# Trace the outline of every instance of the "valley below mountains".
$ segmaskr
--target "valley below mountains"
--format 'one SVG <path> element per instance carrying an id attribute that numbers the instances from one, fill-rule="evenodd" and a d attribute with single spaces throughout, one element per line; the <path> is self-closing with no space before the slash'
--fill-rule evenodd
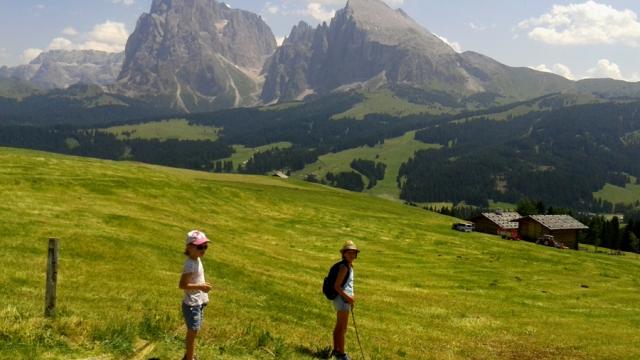
<path id="1" fill-rule="evenodd" d="M 637 160 L 640 156 L 640 84 L 608 79 L 567 80 L 563 77 L 522 67 L 510 67 L 477 52 L 457 52 L 402 11 L 393 9 L 380 0 L 349 0 L 330 22 L 315 27 L 300 21 L 279 47 L 272 31 L 260 16 L 213 0 L 153 0 L 150 11 L 141 15 L 123 54 L 114 54 L 86 51 L 49 51 L 27 65 L 0 69 L 0 145 L 119 160 L 132 160 L 208 171 L 268 174 L 278 171 L 296 178 L 418 204 L 445 203 L 484 207 L 494 203 L 513 204 L 523 198 L 541 200 L 550 205 L 590 211 L 637 211 L 640 193 L 634 192 L 624 200 L 601 193 L 613 185 L 621 192 L 635 187 L 640 176 Z"/>

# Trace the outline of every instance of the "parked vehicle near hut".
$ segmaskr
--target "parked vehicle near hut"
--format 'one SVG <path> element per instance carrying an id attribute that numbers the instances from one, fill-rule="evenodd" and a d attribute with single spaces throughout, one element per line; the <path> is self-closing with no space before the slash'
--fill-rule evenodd
<path id="1" fill-rule="evenodd" d="M 474 228 L 473 224 L 465 223 L 455 223 L 452 225 L 452 229 L 463 232 L 471 232 L 475 229 Z"/>

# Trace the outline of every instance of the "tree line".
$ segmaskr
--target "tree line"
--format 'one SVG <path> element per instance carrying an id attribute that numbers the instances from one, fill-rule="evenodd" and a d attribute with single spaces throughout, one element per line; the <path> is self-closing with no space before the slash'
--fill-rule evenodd
<path id="1" fill-rule="evenodd" d="M 410 202 L 461 202 L 486 207 L 489 199 L 513 203 L 524 197 L 537 197 L 546 203 L 585 211 L 596 208 L 599 204 L 592 194 L 608 183 L 621 185 L 630 179 L 628 175 L 640 178 L 640 146 L 624 143 L 621 138 L 640 129 L 640 107 L 639 103 L 615 104 L 611 103 L 579 106 L 552 111 L 534 112 L 504 122 L 483 118 L 461 122 L 436 122 L 415 133 L 416 139 L 426 143 L 436 143 L 445 146 L 440 150 L 425 150 L 417 152 L 414 157 L 402 165 L 397 181 L 401 191 L 401 198 Z"/>
<path id="2" fill-rule="evenodd" d="M 233 149 L 229 146 L 221 143 L 206 141 L 192 141 L 171 139 L 166 141 L 137 139 L 121 140 L 111 134 L 94 130 L 83 130 L 68 126 L 58 126 L 49 128 L 20 126 L 5 126 L 0 128 L 0 145 L 5 146 L 32 149 L 74 155 L 113 160 L 132 160 L 161 165 L 209 171 L 213 169 L 214 164 L 213 160 L 231 156 Z"/>

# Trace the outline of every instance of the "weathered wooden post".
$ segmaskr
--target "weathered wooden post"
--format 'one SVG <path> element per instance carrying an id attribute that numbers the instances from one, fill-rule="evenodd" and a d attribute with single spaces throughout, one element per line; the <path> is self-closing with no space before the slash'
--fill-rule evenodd
<path id="1" fill-rule="evenodd" d="M 57 276 L 58 268 L 58 252 L 59 240 L 54 238 L 50 238 L 48 248 L 47 274 L 46 281 L 45 306 L 45 317 L 55 317 L 56 297 Z"/>

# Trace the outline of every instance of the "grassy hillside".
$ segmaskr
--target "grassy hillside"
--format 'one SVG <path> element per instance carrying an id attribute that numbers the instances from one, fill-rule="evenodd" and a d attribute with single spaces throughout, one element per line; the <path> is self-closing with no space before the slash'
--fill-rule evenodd
<path id="1" fill-rule="evenodd" d="M 332 119 L 337 120 L 349 118 L 360 120 L 364 119 L 366 115 L 373 114 L 386 114 L 392 116 L 400 117 L 409 115 L 422 114 L 439 114 L 452 112 L 452 110 L 436 104 L 428 105 L 414 104 L 398 97 L 389 90 L 383 90 L 375 92 L 363 92 L 364 100 L 357 104 L 351 109 L 345 112 L 333 116 Z"/>
<path id="2" fill-rule="evenodd" d="M 200 338 L 200 359 L 311 359 L 330 343 L 335 314 L 320 292 L 322 277 L 338 256 L 337 250 L 345 239 L 354 239 L 363 251 L 356 264 L 357 320 L 365 351 L 371 359 L 637 359 L 640 355 L 640 257 L 633 255 L 620 256 L 556 250 L 480 234 L 464 234 L 450 230 L 451 219 L 370 196 L 354 194 L 302 182 L 234 175 L 216 175 L 130 163 L 119 163 L 0 148 L 0 277 L 0 359 L 77 359 L 104 354 L 132 359 L 132 349 L 139 338 L 150 342 L 145 358 L 177 359 L 181 357 L 183 330 L 179 309 L 181 294 L 177 286 L 183 259 L 183 237 L 190 228 L 202 228 L 214 241 L 204 261 L 207 277 L 215 287 Z M 42 319 L 47 237 L 61 238 L 57 319 Z M 350 329 L 347 348 L 356 355 L 355 333 Z"/>
<path id="3" fill-rule="evenodd" d="M 344 171 L 353 171 L 350 166 L 351 162 L 356 159 L 362 159 L 385 163 L 387 167 L 384 180 L 378 182 L 375 187 L 366 191 L 378 196 L 390 199 L 398 199 L 400 191 L 397 185 L 397 177 L 401 164 L 409 159 L 417 150 L 436 148 L 441 147 L 438 145 L 432 145 L 423 143 L 415 140 L 415 131 L 411 131 L 400 137 L 386 140 L 384 143 L 373 147 L 366 146 L 320 156 L 317 162 L 309 165 L 299 172 L 294 173 L 294 177 L 302 179 L 308 174 L 313 173 L 320 178 L 324 177 L 327 172 L 331 172 L 336 173 Z"/>
<path id="4" fill-rule="evenodd" d="M 0 97 L 2 97 L 21 100 L 19 99 L 29 96 L 34 95 L 40 92 L 34 85 L 28 82 L 16 79 L 0 78 Z"/>
<path id="5" fill-rule="evenodd" d="M 613 204 L 623 204 L 630 205 L 635 203 L 640 200 L 640 185 L 633 183 L 629 183 L 622 187 L 610 184 L 606 184 L 603 189 L 597 192 L 593 193 L 594 198 L 604 200 L 609 202 Z"/>
<path id="6" fill-rule="evenodd" d="M 223 159 L 220 161 L 232 161 L 235 169 L 237 169 L 237 166 L 249 160 L 255 153 L 262 152 L 276 148 L 282 149 L 291 147 L 292 144 L 288 142 L 280 142 L 253 148 L 242 145 L 234 145 L 233 148 L 235 152 L 228 158 Z"/>
<path id="7" fill-rule="evenodd" d="M 218 138 L 218 133 L 220 129 L 214 127 L 189 124 L 186 119 L 166 119 L 168 120 L 156 121 L 131 125 L 114 126 L 101 130 L 102 131 L 113 134 L 120 139 L 154 139 L 165 140 L 169 139 L 186 140 L 203 140 L 216 141 Z"/>

